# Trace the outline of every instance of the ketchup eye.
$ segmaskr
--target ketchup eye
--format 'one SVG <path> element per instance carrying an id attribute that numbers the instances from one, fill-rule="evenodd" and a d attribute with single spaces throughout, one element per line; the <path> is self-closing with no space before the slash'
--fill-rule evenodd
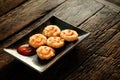
<path id="1" fill-rule="evenodd" d="M 20 46 L 19 46 L 17 50 L 19 54 L 23 55 L 28 56 L 35 54 L 35 49 L 32 47 L 28 45 L 30 44 L 24 44 Z"/>

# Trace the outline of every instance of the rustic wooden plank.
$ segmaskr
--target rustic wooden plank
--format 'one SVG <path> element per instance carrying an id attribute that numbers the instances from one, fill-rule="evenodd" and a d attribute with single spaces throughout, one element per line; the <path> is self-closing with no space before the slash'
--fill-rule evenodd
<path id="1" fill-rule="evenodd" d="M 105 8 L 100 11 L 95 15 L 89 19 L 84 23 L 80 26 L 80 28 L 86 31 L 90 31 L 91 33 L 91 35 L 79 44 L 76 48 L 76 50 L 77 48 L 76 53 L 79 53 L 80 60 L 78 61 L 83 62 L 85 60 L 100 48 L 115 35 L 118 31 L 119 30 L 114 29 L 110 29 L 112 26 L 116 24 L 116 22 L 118 22 L 119 21 L 118 16 L 116 18 L 117 13 L 113 11 L 108 12 L 110 11 L 105 7 Z"/>
<path id="2" fill-rule="evenodd" d="M 105 44 L 104 46 L 99 49 L 96 53 L 100 55 L 108 57 L 109 56 L 116 53 L 118 55 L 119 54 L 120 56 L 120 44 L 119 46 L 120 42 L 120 32 L 118 33 L 111 39 L 106 43 Z"/>
<path id="3" fill-rule="evenodd" d="M 118 40 L 120 40 L 119 37 L 120 35 L 119 34 L 120 34 L 120 32 L 113 37 L 114 40 L 111 39 L 110 41 L 112 42 L 112 44 L 109 42 L 106 43 L 106 44 L 111 44 L 111 45 L 107 45 L 106 48 L 104 47 L 104 50 L 103 49 L 102 50 L 101 49 L 97 51 L 97 53 L 94 54 L 88 59 L 79 67 L 79 69 L 78 69 L 75 72 L 71 74 L 72 76 L 69 76 L 66 80 L 83 80 L 84 79 L 84 80 L 108 80 L 108 78 L 113 80 L 118 80 L 119 79 L 119 71 L 118 71 L 119 69 L 118 69 L 120 64 L 120 47 L 117 47 L 117 50 L 115 49 L 114 50 L 113 49 L 110 49 L 111 48 L 111 46 L 117 45 L 116 44 L 119 45 L 119 43 L 120 41 L 118 43 Z M 106 54 L 106 52 L 104 52 L 104 50 L 106 51 L 106 49 L 108 49 L 109 48 L 110 50 L 107 50 L 111 54 L 111 51 L 113 50 L 113 54 L 115 53 L 117 55 L 117 59 L 116 58 L 115 59 L 111 57 L 113 57 L 113 55 L 107 58 L 107 57 L 104 57 L 104 56 L 98 56 L 98 51 L 99 51 L 99 55 L 101 54 Z M 113 76 L 111 77 L 112 74 Z M 96 56 L 95 54 L 97 54 Z M 115 70 L 117 71 L 115 72 Z M 118 56 L 119 53 L 119 56 Z M 118 39 L 116 40 L 116 39 Z M 100 53 L 100 52 L 102 52 Z M 116 56 L 114 55 L 114 56 Z M 109 60 L 111 60 L 109 61 Z M 114 76 L 114 75 L 116 75 Z M 113 48 L 113 47 L 112 47 Z M 101 50 L 101 51 L 100 50 Z M 102 60 L 101 60 L 102 59 Z M 95 62 L 94 62 L 95 61 Z M 105 61 L 105 62 L 104 61 Z M 106 62 L 107 61 L 107 62 Z M 110 77 L 110 78 L 109 78 Z"/>
<path id="4" fill-rule="evenodd" d="M 13 9 L 26 1 L 28 0 L 14 0 L 16 1 L 12 0 L 0 0 L 0 16 Z"/>
<path id="5" fill-rule="evenodd" d="M 109 3 L 110 0 L 95 0 L 101 3 L 115 11 L 118 12 L 120 11 L 120 7 L 117 5 L 110 2 Z M 111 0 L 113 2 L 118 2 L 116 3 L 120 2 L 119 0 L 118 1 L 114 0 Z"/>
<path id="6" fill-rule="evenodd" d="M 105 42 L 104 46 L 99 49 L 96 53 L 103 56 L 110 56 L 116 59 L 119 59 L 120 57 L 120 45 L 119 47 L 120 39 L 119 41 L 120 37 L 120 32 L 118 33 L 106 43 Z M 118 23 L 114 26 L 113 25 L 112 29 L 116 29 L 116 30 L 120 31 L 120 27 L 118 26 L 120 26 L 120 22 Z M 104 50 L 103 51 L 103 49 L 104 49 Z"/>
<path id="7" fill-rule="evenodd" d="M 69 76 L 66 80 L 108 80 L 108 79 L 112 74 L 114 71 L 115 65 L 114 67 L 115 60 L 111 57 L 106 58 L 108 57 L 99 56 L 94 54 L 92 56 L 83 63 L 83 65 L 81 65 L 79 69 L 75 72 L 74 71 L 73 76 Z"/>
<path id="8" fill-rule="evenodd" d="M 116 29 L 120 31 L 120 26 L 119 28 L 120 24 L 120 20 L 117 24 L 116 22 L 116 25 L 111 28 Z"/>
<path id="9" fill-rule="evenodd" d="M 86 31 L 90 31 L 91 33 L 91 35 L 79 44 L 80 45 L 76 47 L 76 51 L 74 52 L 78 53 L 79 58 L 78 61 L 80 63 L 84 62 L 86 60 L 87 60 L 86 62 L 87 63 L 90 65 L 86 68 L 82 70 L 85 70 L 86 72 L 87 69 L 92 70 L 94 70 L 94 67 L 89 68 L 91 63 L 92 63 L 92 59 L 91 62 L 87 62 L 88 61 L 87 59 L 93 54 L 97 54 L 98 55 L 97 53 L 94 53 L 100 48 L 107 42 L 115 35 L 120 31 L 116 28 L 116 30 L 113 26 L 120 21 L 120 15 L 116 12 L 115 12 L 112 10 L 106 7 L 105 7 L 96 14 L 89 19 L 80 26 L 80 28 Z M 87 72 L 83 73 L 83 75 L 80 74 L 82 74 L 82 73 L 80 68 L 86 64 L 82 64 L 79 69 L 79 70 L 74 71 L 74 73 L 70 75 L 67 79 L 68 80 L 75 80 L 73 79 L 79 80 L 81 79 L 88 80 L 92 74 L 91 74 L 90 76 L 89 72 L 87 75 Z M 100 75 L 100 73 L 99 72 L 105 72 L 104 70 L 101 69 L 104 69 L 104 68 L 101 68 L 99 69 L 102 70 L 103 71 L 97 71 L 95 74 L 94 72 L 93 75 L 96 75 L 92 77 L 91 76 L 91 80 L 97 79 L 100 80 L 104 80 L 97 77 L 101 76 L 102 79 L 102 77 L 102 75 L 104 79 L 105 78 L 103 74 L 104 74 L 104 73 Z M 112 74 L 112 72 L 111 70 L 108 76 L 107 73 L 107 72 L 105 73 L 107 78 Z M 77 79 L 78 75 L 79 76 L 81 75 L 81 77 Z M 103 64 L 100 62 L 102 65 L 106 65 L 104 64 Z M 97 72 L 99 73 L 98 74 L 97 76 Z M 85 76 L 88 75 L 89 77 Z M 95 60 L 97 60 L 96 58 Z M 113 65 L 112 67 L 114 67 Z M 105 69 L 107 68 L 105 67 Z M 99 61 L 98 62 L 99 64 Z"/>
<path id="10" fill-rule="evenodd" d="M 12 11 L 7 14 L 0 17 L 0 40 L 2 40 L 9 36 L 13 34 L 24 27 L 31 22 L 44 15 L 48 12 L 46 11 L 49 11 L 54 8 L 66 0 L 51 0 L 53 1 L 47 0 L 31 0 L 27 2 L 19 7 Z M 7 31 L 9 32 L 6 32 Z"/>
<path id="11" fill-rule="evenodd" d="M 86 62 L 85 60 L 85 63 L 80 66 L 80 68 L 73 73 L 71 77 L 70 75 L 66 80 L 108 80 L 108 78 L 111 80 L 118 80 L 120 78 L 119 75 L 119 69 L 120 61 L 120 57 L 119 55 L 119 59 L 114 60 L 112 57 L 108 57 L 108 58 L 106 57 L 94 55 L 92 55 L 89 59 L 88 58 Z M 116 42 L 115 40 L 114 42 Z M 108 47 L 107 45 L 106 47 Z M 118 53 L 120 53 L 119 51 Z M 118 60 L 119 60 L 119 61 L 118 63 Z M 115 71 L 116 69 L 116 73 Z M 111 76 L 112 74 L 112 78 Z"/>
<path id="12" fill-rule="evenodd" d="M 95 15 L 89 19 L 83 24 L 80 26 L 80 28 L 86 31 L 91 32 L 91 35 L 81 44 L 84 46 L 80 46 L 86 48 L 92 51 L 95 50 L 100 47 L 105 43 L 113 36 L 119 31 L 116 29 L 110 29 L 112 26 L 119 22 L 120 18 L 119 19 L 120 15 L 117 15 L 119 14 L 115 12 L 110 9 L 109 9 L 105 7 L 104 9 L 103 9 Z M 109 30 L 108 31 L 108 32 L 105 31 Z M 92 50 L 91 48 L 92 46 Z M 96 47 L 97 46 L 99 47 Z"/>
<path id="13" fill-rule="evenodd" d="M 89 1 L 90 0 L 70 0 L 68 1 L 64 4 L 60 6 L 66 5 L 63 7 L 62 8 L 59 12 L 55 13 L 56 16 L 65 21 L 75 26 L 78 26 L 79 25 L 87 19 L 93 15 L 105 6 L 93 0 Z"/>
<path id="14" fill-rule="evenodd" d="M 120 56 L 119 59 L 114 59 L 114 63 L 113 64 L 114 66 L 114 70 L 112 74 L 107 80 L 119 80 L 120 78 Z"/>
<path id="15" fill-rule="evenodd" d="M 109 28 L 119 22 L 120 18 L 119 20 L 120 14 L 119 13 L 114 11 L 111 9 L 107 7 L 104 8 L 99 12 L 91 18 L 87 20 L 84 24 L 80 25 L 80 28 L 87 31 L 92 32 L 93 32 L 97 29 L 101 30 L 102 31 L 106 31 L 105 27 L 106 28 L 109 29 Z M 102 28 L 100 27 L 103 26 Z"/>

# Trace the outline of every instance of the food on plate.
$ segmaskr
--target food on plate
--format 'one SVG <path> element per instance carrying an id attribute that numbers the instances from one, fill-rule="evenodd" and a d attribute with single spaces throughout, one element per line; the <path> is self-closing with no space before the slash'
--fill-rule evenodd
<path id="1" fill-rule="evenodd" d="M 63 39 L 60 37 L 49 37 L 47 40 L 47 45 L 54 48 L 62 48 L 60 47 L 64 46 L 64 39 Z"/>
<path id="2" fill-rule="evenodd" d="M 78 33 L 74 30 L 68 29 L 64 29 L 66 30 L 62 30 L 60 36 L 61 38 L 66 39 L 64 40 L 71 42 L 69 41 L 74 41 L 78 39 Z"/>
<path id="3" fill-rule="evenodd" d="M 53 57 L 54 55 L 55 57 L 55 50 L 52 48 L 48 46 L 40 46 L 39 49 L 38 47 L 36 51 L 38 56 L 41 60 L 47 60 Z"/>
<path id="4" fill-rule="evenodd" d="M 45 45 L 47 41 L 47 39 L 44 35 L 40 34 L 36 34 L 32 35 L 29 39 L 29 43 L 32 47 L 37 48 L 40 46 Z"/>
<path id="5" fill-rule="evenodd" d="M 74 41 L 78 39 L 78 33 L 74 30 L 70 29 L 66 29 L 61 31 L 59 27 L 55 25 L 49 25 L 45 27 L 42 33 L 41 35 L 41 33 L 37 33 L 29 37 L 29 41 L 27 42 L 30 44 L 26 44 L 19 46 L 17 50 L 20 54 L 28 56 L 26 55 L 32 55 L 36 53 L 41 60 L 46 60 L 50 59 L 55 56 L 55 50 L 64 46 L 66 40 L 67 41 L 69 42 Z"/>
<path id="6" fill-rule="evenodd" d="M 55 25 L 48 25 L 48 26 L 44 28 L 43 32 L 43 36 L 44 35 L 47 37 L 56 36 L 60 36 L 60 33 L 61 31 L 59 27 Z"/>
<path id="7" fill-rule="evenodd" d="M 24 44 L 20 46 L 17 48 L 18 53 L 19 53 L 23 55 L 28 56 L 35 54 L 35 49 L 28 44 Z"/>

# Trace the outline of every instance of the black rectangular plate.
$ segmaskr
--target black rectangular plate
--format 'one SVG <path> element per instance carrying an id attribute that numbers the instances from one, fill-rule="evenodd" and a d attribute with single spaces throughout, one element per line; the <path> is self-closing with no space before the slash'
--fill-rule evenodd
<path id="1" fill-rule="evenodd" d="M 10 46 L 4 49 L 4 51 L 8 53 L 16 58 L 29 66 L 34 69 L 41 73 L 48 69 L 51 66 L 58 60 L 71 50 L 79 43 L 91 33 L 89 33 L 84 31 L 69 24 L 61 20 L 54 16 L 53 16 L 50 18 L 41 25 L 25 36 L 16 42 L 14 43 Z M 25 56 L 21 55 L 17 52 L 17 48 L 21 45 L 29 42 L 28 41 L 28 40 L 31 35 L 38 33 L 42 33 L 43 29 L 48 25 L 52 25 L 50 24 L 55 25 L 57 25 L 61 30 L 68 29 L 72 29 L 76 31 L 77 31 L 77 32 L 79 35 L 78 40 L 73 42 L 66 42 L 64 46 L 65 47 L 59 48 L 61 49 L 56 49 L 56 56 L 49 60 L 48 61 L 40 60 L 36 54 L 32 56 Z"/>

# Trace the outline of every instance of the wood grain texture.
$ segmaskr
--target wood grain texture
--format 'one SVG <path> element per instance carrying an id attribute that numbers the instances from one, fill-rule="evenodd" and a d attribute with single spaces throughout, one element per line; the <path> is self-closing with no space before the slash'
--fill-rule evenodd
<path id="1" fill-rule="evenodd" d="M 114 59 L 113 65 L 114 67 L 114 72 L 113 70 L 112 75 L 106 80 L 119 80 L 120 78 L 120 57 L 119 55 L 119 59 Z"/>
<path id="2" fill-rule="evenodd" d="M 120 42 L 120 32 L 118 33 L 111 39 L 106 43 L 105 43 L 103 47 L 100 48 L 97 52 L 97 54 L 99 54 L 103 56 L 106 56 L 107 57 L 111 55 L 118 54 L 120 55 L 120 44 L 119 46 Z"/>
<path id="3" fill-rule="evenodd" d="M 2 40 L 9 36 L 13 34 L 24 27 L 31 22 L 44 15 L 49 11 L 54 8 L 66 0 L 51 0 L 53 1 L 47 0 L 31 0 L 27 2 L 19 7 L 12 11 L 7 14 L 0 17 L 0 40 Z"/>
<path id="4" fill-rule="evenodd" d="M 90 33 L 92 34 L 76 47 L 76 52 L 79 53 L 79 60 L 77 61 L 84 62 L 77 70 L 66 78 L 66 80 L 106 80 L 111 76 L 115 69 L 115 65 L 116 66 L 120 64 L 113 65 L 115 62 L 114 58 L 112 56 L 108 57 L 100 56 L 103 55 L 111 54 L 111 51 L 112 51 L 117 54 L 117 58 L 119 53 L 120 48 L 119 50 L 118 46 L 119 42 L 119 37 L 117 36 L 120 36 L 119 33 L 119 24 L 120 18 L 119 13 L 116 12 L 112 10 L 109 10 L 109 8 L 105 7 L 96 14 L 89 19 L 80 26 L 80 28 L 84 30 L 92 32 Z M 116 73 L 117 78 L 119 75 L 119 73 Z M 116 45 L 118 47 L 112 47 L 112 46 Z M 106 43 L 106 47 L 104 47 L 105 45 Z M 111 45 L 111 46 L 109 45 L 110 43 Z M 107 49 L 110 49 L 108 51 Z M 91 57 L 90 58 L 90 59 L 87 58 Z M 104 59 L 104 60 L 103 60 L 100 59 Z M 108 61 L 109 60 L 110 58 L 110 61 Z M 107 51 L 108 53 L 106 53 Z M 104 61 L 105 60 L 105 64 Z M 111 49 L 110 48 L 113 48 Z M 106 61 L 107 59 L 107 62 Z"/>
<path id="5" fill-rule="evenodd" d="M 76 52 L 79 53 L 81 63 L 82 62 L 85 60 L 100 48 L 116 34 L 117 34 L 118 30 L 114 29 L 110 29 L 112 26 L 116 24 L 117 21 L 118 23 L 119 19 L 120 18 L 116 17 L 117 13 L 113 11 L 108 12 L 109 10 L 109 9 L 105 7 L 106 8 L 104 8 L 89 19 L 80 26 L 78 27 L 86 31 L 91 32 L 91 35 L 78 45 L 76 48 L 77 49 Z"/>
<path id="6" fill-rule="evenodd" d="M 113 3 L 109 2 L 109 0 L 95 0 L 101 3 L 115 11 L 118 12 L 120 11 L 120 7 Z M 110 0 L 113 2 L 115 2 L 115 0 Z"/>
<path id="7" fill-rule="evenodd" d="M 113 11 L 113 10 L 110 9 L 105 7 L 106 8 L 104 8 L 95 15 L 89 19 L 83 24 L 80 26 L 80 28 L 86 31 L 91 32 L 91 35 L 88 37 L 89 38 L 84 41 L 86 42 L 83 42 L 81 47 L 86 48 L 84 49 L 88 49 L 93 52 L 94 51 L 98 49 L 102 46 L 105 44 L 103 43 L 105 43 L 115 35 L 118 31 L 117 29 L 109 29 L 112 27 L 117 23 L 118 23 L 120 19 L 119 20 L 120 15 L 118 15 L 118 13 Z"/>
<path id="8" fill-rule="evenodd" d="M 61 5 L 62 7 L 62 9 L 54 15 L 56 15 L 57 16 L 61 19 L 69 23 L 70 24 L 75 25 L 73 26 L 78 26 L 79 25 L 87 19 L 96 13 L 96 12 L 104 7 L 103 5 L 93 0 L 89 1 L 90 0 L 76 0 L 72 1 L 74 0 L 70 0 L 65 3 L 66 4 Z M 65 5 L 64 7 L 62 6 Z"/>
<path id="9" fill-rule="evenodd" d="M 115 62 L 113 58 L 108 58 L 100 56 L 94 55 L 94 54 L 89 58 L 87 59 L 77 71 L 78 72 L 76 72 L 72 75 L 75 77 L 70 77 L 67 79 L 65 80 L 106 80 L 111 76 L 113 71 L 114 71 L 115 66 L 112 64 Z"/>
<path id="10" fill-rule="evenodd" d="M 13 9 L 26 1 L 28 0 L 0 0 L 0 16 L 3 15 Z"/>
<path id="11" fill-rule="evenodd" d="M 72 72 L 72 76 L 70 76 L 67 78 L 65 79 L 68 80 L 118 80 L 120 79 L 119 72 L 120 74 L 119 70 L 120 60 L 118 59 L 113 59 L 112 57 L 108 57 L 100 56 L 94 54 L 86 60 L 79 68 L 78 70 L 73 73 Z"/>

